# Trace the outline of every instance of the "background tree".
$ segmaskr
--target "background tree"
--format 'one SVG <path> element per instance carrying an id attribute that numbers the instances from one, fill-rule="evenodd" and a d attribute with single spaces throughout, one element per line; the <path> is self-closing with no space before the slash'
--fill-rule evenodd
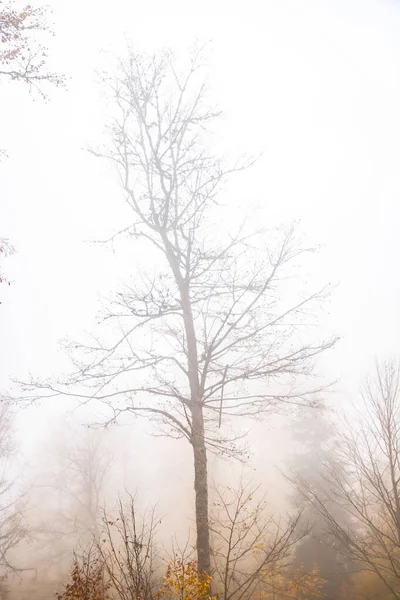
<path id="1" fill-rule="evenodd" d="M 48 9 L 41 7 L 35 8 L 29 4 L 19 9 L 14 1 L 0 1 L 0 77 L 16 81 L 21 81 L 36 89 L 45 97 L 42 83 L 50 83 L 58 86 L 64 84 L 64 77 L 47 70 L 46 65 L 47 49 L 34 38 L 43 32 L 52 33 L 47 23 Z"/>
<path id="2" fill-rule="evenodd" d="M 398 361 L 392 360 L 377 364 L 374 377 L 367 378 L 362 389 L 362 406 L 358 413 L 358 420 L 353 419 L 340 441 L 345 470 L 333 464 L 327 465 L 324 477 L 326 484 L 323 493 L 309 482 L 301 478 L 297 479 L 297 489 L 325 520 L 332 534 L 350 557 L 359 562 L 362 568 L 375 574 L 384 584 L 390 597 L 400 598 L 400 396 L 399 384 L 400 374 Z M 346 527 L 331 508 L 333 504 L 342 506 L 348 513 L 350 520 Z"/>
<path id="3" fill-rule="evenodd" d="M 132 217 L 123 231 L 135 243 L 137 256 L 146 257 L 105 313 L 106 338 L 101 333 L 86 345 L 72 344 L 70 348 L 75 369 L 71 377 L 58 384 L 33 382 L 28 388 L 40 395 L 66 393 L 99 400 L 109 406 L 112 421 L 125 411 L 157 421 L 164 434 L 187 439 L 193 451 L 198 564 L 201 572 L 210 572 L 207 460 L 207 450 L 236 455 L 237 439 L 226 434 L 225 422 L 232 417 L 252 417 L 294 404 L 312 405 L 315 388 L 309 382 L 316 355 L 333 346 L 334 340 L 320 341 L 306 335 L 305 314 L 309 322 L 328 290 L 307 293 L 302 284 L 289 290 L 287 279 L 298 272 L 298 258 L 305 250 L 298 245 L 293 226 L 284 232 L 246 232 L 244 227 L 233 233 L 226 226 L 232 211 L 217 201 L 227 175 L 246 166 L 226 167 L 208 148 L 207 130 L 219 113 L 205 107 L 205 89 L 198 53 L 183 76 L 170 54 L 149 57 L 130 53 L 126 60 L 120 60 L 118 74 L 105 79 L 115 104 L 117 115 L 110 128 L 110 146 L 97 154 L 107 158 L 116 165 Z"/>
<path id="4" fill-rule="evenodd" d="M 49 573 L 55 568 L 58 576 L 64 574 L 66 565 L 70 560 L 72 550 L 79 545 L 86 546 L 90 539 L 98 537 L 102 516 L 102 507 L 105 501 L 107 477 L 111 474 L 114 457 L 107 442 L 108 431 L 90 428 L 74 423 L 66 423 L 64 419 L 62 432 L 58 431 L 49 441 L 45 451 L 45 465 L 38 470 L 31 485 L 31 508 L 33 515 L 37 514 L 35 526 L 37 542 L 36 554 L 37 566 L 40 571 Z"/>
<path id="5" fill-rule="evenodd" d="M 59 442 L 58 450 L 52 450 L 56 463 L 56 475 L 53 480 L 54 489 L 66 500 L 66 509 L 61 516 L 68 528 L 73 532 L 87 533 L 97 536 L 98 527 L 101 516 L 101 505 L 104 500 L 105 480 L 110 471 L 115 458 L 107 445 L 107 431 L 80 426 L 79 428 L 69 428 L 68 435 L 64 442 Z"/>
<path id="6" fill-rule="evenodd" d="M 324 596 L 328 599 L 338 599 L 343 584 L 348 578 L 352 570 L 356 568 L 348 558 L 345 549 L 330 532 L 325 520 L 312 504 L 307 503 L 301 493 L 295 489 L 290 499 L 295 510 L 302 509 L 301 522 L 310 528 L 310 533 L 302 539 L 296 547 L 294 555 L 293 567 L 297 569 L 301 567 L 308 573 L 312 573 L 317 561 L 321 577 L 326 581 L 323 587 Z M 290 427 L 291 442 L 295 442 L 295 450 L 287 460 L 287 464 L 291 472 L 296 474 L 316 490 L 323 493 L 326 486 L 324 480 L 321 476 L 321 465 L 335 464 L 338 470 L 340 466 L 338 442 L 336 435 L 337 429 L 326 410 L 303 409 L 294 420 Z M 331 502 L 328 508 L 345 529 L 350 525 L 350 519 L 348 513 L 340 504 Z"/>
<path id="7" fill-rule="evenodd" d="M 17 572 L 20 567 L 16 551 L 23 540 L 27 539 L 29 532 L 26 522 L 24 510 L 25 506 L 24 497 L 16 487 L 15 474 L 15 465 L 13 465 L 13 459 L 15 455 L 16 447 L 13 434 L 13 413 L 11 407 L 5 400 L 1 400 L 0 405 L 0 581 L 11 571 Z"/>

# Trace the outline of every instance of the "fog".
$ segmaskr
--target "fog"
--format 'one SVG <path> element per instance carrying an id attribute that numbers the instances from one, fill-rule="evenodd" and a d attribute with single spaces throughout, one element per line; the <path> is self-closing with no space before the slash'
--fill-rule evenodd
<path id="1" fill-rule="evenodd" d="M 114 162 L 96 157 L 89 149 L 111 148 L 108 126 L 120 113 L 103 78 L 105 72 L 114 77 L 129 48 L 142 57 L 172 50 L 179 73 L 186 72 L 193 47 L 202 47 L 205 66 L 198 77 L 207 80 L 206 104 L 223 112 L 199 141 L 230 164 L 244 157 L 255 164 L 226 178 L 204 229 L 210 228 L 211 243 L 225 241 L 245 218 L 247 231 L 263 228 L 266 233 L 257 238 L 256 260 L 277 243 L 276 227 L 285 232 L 293 222 L 301 247 L 317 249 L 299 257 L 276 284 L 281 310 L 329 284 L 329 297 L 319 298 L 294 324 L 289 347 L 319 347 L 312 359 L 315 369 L 299 370 L 300 386 L 315 393 L 298 392 L 293 402 L 286 402 L 294 388 L 296 369 L 282 368 L 283 377 L 267 381 L 271 395 L 287 394 L 284 406 L 274 401 L 268 411 L 221 418 L 227 366 L 217 363 L 222 382 L 221 408 L 214 435 L 240 434 L 241 459 L 207 448 L 210 507 L 219 506 L 217 489 L 231 492 L 247 481 L 257 501 L 266 495 L 265 516 L 271 519 L 269 535 L 304 512 L 284 552 L 269 559 L 267 579 L 274 595 L 253 578 L 248 597 L 399 598 L 400 590 L 399 535 L 381 548 L 372 534 L 362 539 L 381 559 L 361 554 L 360 528 L 367 531 L 371 512 L 400 532 L 399 513 L 387 507 L 398 498 L 399 477 L 386 484 L 390 454 L 396 474 L 399 467 L 397 391 L 400 287 L 397 264 L 400 251 L 398 198 L 400 191 L 400 4 L 394 0 L 324 0 L 200 3 L 150 1 L 144 4 L 118 0 L 111 5 L 87 2 L 49 0 L 49 22 L 56 35 L 37 34 L 47 47 L 46 66 L 66 77 L 66 87 L 46 86 L 47 102 L 24 82 L 1 77 L 0 146 L 8 154 L 0 160 L 0 240 L 9 240 L 16 252 L 1 259 L 1 270 L 11 285 L 0 283 L 0 394 L 13 424 L 0 431 L 7 439 L 11 430 L 15 451 L 6 457 L 3 480 L 14 482 L 8 492 L 18 505 L 25 532 L 1 566 L 12 589 L 10 599 L 61 593 L 70 573 L 74 550 L 81 550 L 100 523 L 104 509 L 114 516 L 118 500 L 135 494 L 138 514 L 154 507 L 161 521 L 158 541 L 163 562 L 175 546 L 191 548 L 198 567 L 202 566 L 195 507 L 193 441 L 161 435 L 159 423 L 125 411 L 114 421 L 113 405 L 82 397 L 78 385 L 55 397 L 20 382 L 64 379 L 72 370 L 62 339 L 83 340 L 98 334 L 103 310 L 128 281 L 137 283 L 141 272 L 161 273 L 164 264 L 143 241 L 125 238 L 100 244 L 133 221 Z M 346 508 L 362 487 L 361 480 L 346 477 L 373 472 L 377 462 L 385 497 L 374 495 L 366 509 L 349 511 L 354 533 L 351 543 L 345 536 L 346 518 L 329 507 L 335 503 Z M 88 476 L 76 474 L 77 459 L 95 445 L 93 470 L 104 474 L 87 497 Z M 315 577 L 314 565 L 324 582 L 322 590 L 290 591 L 296 569 Z M 311 541 L 323 538 L 337 554 L 344 545 L 346 558 L 327 571 L 332 554 L 317 553 Z M 189 598 L 243 598 L 236 592 L 221 591 L 214 570 L 211 588 Z M 147 373 L 118 379 L 132 388 L 151 386 Z M 259 394 L 267 379 L 260 376 L 247 384 L 244 394 Z M 210 523 L 212 556 L 217 561 L 221 523 L 217 534 Z M 156 350 L 180 356 L 153 332 Z M 382 588 L 353 574 L 364 571 L 384 582 Z M 187 391 L 180 378 L 163 372 L 175 389 Z M 336 483 L 322 475 L 315 489 L 311 479 L 326 468 Z M 377 383 L 359 392 L 364 376 Z M 338 341 L 328 350 L 317 345 L 337 337 Z M 133 353 L 148 339 L 137 334 Z M 87 503 L 89 496 L 94 522 L 88 523 Z M 263 345 L 262 326 L 253 345 Z M 106 346 L 115 340 L 109 330 L 104 338 Z M 381 566 L 396 555 L 395 567 Z M 388 422 L 396 433 L 387 441 Z M 260 319 L 276 306 L 260 309 Z M 352 451 L 366 441 L 365 453 Z M 164 597 L 179 597 L 161 587 Z M 322 406 L 300 409 L 311 402 Z M 237 253 L 238 271 L 244 268 Z"/>

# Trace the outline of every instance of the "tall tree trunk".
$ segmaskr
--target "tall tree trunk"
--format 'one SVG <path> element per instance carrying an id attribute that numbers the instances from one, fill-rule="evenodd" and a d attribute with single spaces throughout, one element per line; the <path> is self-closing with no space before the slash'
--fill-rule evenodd
<path id="1" fill-rule="evenodd" d="M 164 229 L 160 231 L 166 254 L 180 292 L 187 347 L 188 371 L 188 377 L 191 395 L 191 404 L 192 428 L 191 443 L 193 448 L 194 464 L 195 511 L 197 540 L 196 545 L 198 564 L 198 570 L 202 573 L 211 574 L 210 542 L 208 516 L 208 488 L 207 461 L 203 409 L 203 401 L 199 378 L 199 367 L 196 332 L 190 296 L 190 290 L 188 279 L 183 277 L 180 271 L 179 264 L 172 245 Z"/>
<path id="2" fill-rule="evenodd" d="M 195 506 L 196 518 L 197 540 L 196 546 L 198 559 L 198 568 L 201 573 L 211 573 L 210 544 L 208 516 L 208 488 L 207 465 L 207 455 L 205 443 L 204 421 L 202 406 L 195 406 L 192 412 L 192 420 L 193 426 L 192 437 L 192 441 L 194 460 L 194 472 Z"/>

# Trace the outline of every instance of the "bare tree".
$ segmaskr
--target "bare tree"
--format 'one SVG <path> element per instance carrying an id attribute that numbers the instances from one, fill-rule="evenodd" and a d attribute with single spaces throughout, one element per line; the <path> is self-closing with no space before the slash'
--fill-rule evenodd
<path id="1" fill-rule="evenodd" d="M 247 600 L 255 597 L 260 590 L 267 588 L 267 582 L 277 573 L 282 573 L 290 562 L 293 549 L 306 532 L 299 529 L 298 525 L 300 514 L 283 523 L 267 516 L 265 498 L 257 499 L 260 487 L 253 487 L 250 483 L 242 480 L 238 489 L 226 488 L 216 488 L 216 499 L 213 505 L 210 529 L 212 533 L 213 545 L 213 565 L 215 570 L 214 581 L 219 593 L 218 597 L 224 600 Z"/>
<path id="2" fill-rule="evenodd" d="M 324 518 L 331 532 L 345 549 L 347 556 L 357 561 L 362 567 L 376 574 L 384 584 L 393 598 L 400 599 L 400 387 L 400 366 L 398 361 L 391 360 L 376 364 L 375 376 L 366 379 L 362 389 L 363 402 L 357 421 L 353 421 L 341 438 L 342 464 L 327 463 L 322 474 L 325 493 L 303 478 L 297 478 L 295 484 L 301 493 L 317 510 Z M 350 516 L 350 522 L 346 527 L 331 507 L 342 506 Z"/>
<path id="3" fill-rule="evenodd" d="M 103 526 L 99 537 L 96 543 L 106 575 L 117 597 L 121 600 L 134 600 L 138 598 L 142 600 L 152 600 L 157 597 L 156 594 L 158 583 L 156 559 L 156 542 L 155 538 L 159 521 L 154 510 L 139 515 L 136 506 L 136 496 L 129 495 L 126 504 L 119 498 L 116 516 L 108 511 L 103 510 Z"/>
<path id="4" fill-rule="evenodd" d="M 201 57 L 196 53 L 184 77 L 169 53 L 159 57 L 140 56 L 132 52 L 120 62 L 118 76 L 105 78 L 118 113 L 110 129 L 110 147 L 95 154 L 107 158 L 116 165 L 132 218 L 122 233 L 137 244 L 137 254 L 148 257 L 104 314 L 104 327 L 110 325 L 107 342 L 99 335 L 86 345 L 75 343 L 69 346 L 75 369 L 71 377 L 58 384 L 33 382 L 26 387 L 38 395 L 68 393 L 86 401 L 89 397 L 104 402 L 111 411 L 111 421 L 125 411 L 157 421 L 163 435 L 187 439 L 193 451 L 198 564 L 201 572 L 210 572 L 210 551 L 208 518 L 207 450 L 236 455 L 237 439 L 226 434 L 225 423 L 232 417 L 254 416 L 293 404 L 312 405 L 315 388 L 307 380 L 312 376 L 315 357 L 333 345 L 335 340 L 317 341 L 306 335 L 306 328 L 328 289 L 306 294 L 303 286 L 288 288 L 286 279 L 297 273 L 299 256 L 308 250 L 299 247 L 293 226 L 283 233 L 261 232 L 247 234 L 244 225 L 235 235 L 227 231 L 221 219 L 229 219 L 229 206 L 224 210 L 218 199 L 224 182 L 229 174 L 246 166 L 227 167 L 207 148 L 207 130 L 218 114 L 205 106 L 205 85 L 201 77 Z"/>

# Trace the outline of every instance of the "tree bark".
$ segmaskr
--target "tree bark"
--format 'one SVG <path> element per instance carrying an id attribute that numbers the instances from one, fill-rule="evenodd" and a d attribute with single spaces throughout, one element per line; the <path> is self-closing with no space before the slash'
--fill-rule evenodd
<path id="1" fill-rule="evenodd" d="M 165 252 L 179 289 L 187 345 L 188 375 L 191 397 L 192 435 L 190 440 L 193 448 L 194 466 L 195 512 L 197 542 L 196 546 L 198 567 L 199 572 L 211 575 L 211 558 L 208 513 L 209 509 L 208 500 L 207 453 L 206 449 L 202 395 L 199 378 L 198 356 L 196 332 L 190 296 L 189 282 L 181 275 L 178 262 L 164 229 L 160 233 L 165 248 Z"/>
<path id="2" fill-rule="evenodd" d="M 192 412 L 192 420 L 193 426 L 192 441 L 194 460 L 194 474 L 195 504 L 196 520 L 197 540 L 196 544 L 198 560 L 198 572 L 211 574 L 210 543 L 208 516 L 208 488 L 207 465 L 207 455 L 205 443 L 204 420 L 202 406 L 195 406 Z"/>
<path id="3" fill-rule="evenodd" d="M 199 378 L 197 341 L 188 281 L 181 276 L 179 266 L 166 233 L 162 229 L 161 234 L 166 254 L 180 292 L 187 346 L 188 372 L 191 400 L 192 431 L 191 442 L 193 450 L 194 462 L 195 515 L 197 540 L 196 545 L 198 568 L 199 572 L 211 575 L 211 559 L 208 514 L 208 492 L 207 459 L 202 398 Z"/>

